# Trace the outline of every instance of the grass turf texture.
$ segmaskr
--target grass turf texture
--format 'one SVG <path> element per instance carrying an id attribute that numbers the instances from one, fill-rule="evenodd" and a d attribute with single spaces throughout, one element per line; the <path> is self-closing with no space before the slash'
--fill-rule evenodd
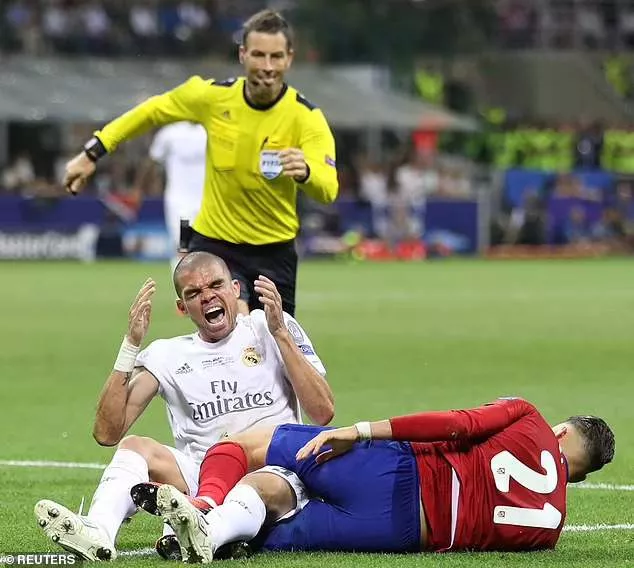
<path id="1" fill-rule="evenodd" d="M 494 262 L 464 261 L 412 264 L 303 263 L 300 274 L 297 316 L 309 332 L 327 368 L 336 396 L 336 425 L 415 411 L 473 406 L 501 395 L 521 395 L 536 403 L 548 419 L 555 422 L 575 413 L 596 413 L 608 419 L 617 435 L 616 461 L 590 481 L 634 484 L 634 451 L 632 357 L 634 350 L 634 290 L 631 285 L 634 266 L 629 260 L 555 262 Z M 0 263 L 0 289 L 4 300 L 0 319 L 2 396 L 0 460 L 48 460 L 106 463 L 114 451 L 96 446 L 90 435 L 94 409 L 101 386 L 109 372 L 126 326 L 128 307 L 147 275 L 159 283 L 148 340 L 189 332 L 188 321 L 176 316 L 166 264 L 103 263 L 92 265 L 44 263 Z M 633 530 L 564 533 L 555 552 L 524 554 L 467 554 L 399 556 L 339 554 L 259 555 L 249 565 L 275 568 L 279 566 L 381 567 L 420 566 L 622 566 L 634 564 L 634 534 Z M 32 512 L 36 500 L 49 497 L 75 509 L 84 495 L 88 502 L 101 474 L 98 470 L 0 467 L 0 552 L 57 550 L 38 530 Z M 634 523 L 634 492 L 569 490 L 568 525 Z M 160 531 L 160 520 L 139 514 L 120 532 L 119 551 L 151 547 Z M 162 401 L 157 399 L 131 431 L 171 443 Z M 154 556 L 121 558 L 120 565 L 163 566 L 163 562 Z"/>

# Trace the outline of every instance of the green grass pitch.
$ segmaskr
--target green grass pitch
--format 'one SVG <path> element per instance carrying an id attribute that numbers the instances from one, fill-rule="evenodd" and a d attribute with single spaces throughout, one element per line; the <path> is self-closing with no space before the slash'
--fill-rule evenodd
<path id="1" fill-rule="evenodd" d="M 336 425 L 415 411 L 473 406 L 501 395 L 519 395 L 534 401 L 548 419 L 555 422 L 577 412 L 603 415 L 614 427 L 617 438 L 616 461 L 590 480 L 595 483 L 619 484 L 620 489 L 569 490 L 568 525 L 632 525 L 634 518 L 634 378 L 634 262 L 623 260 L 602 261 L 522 262 L 449 261 L 414 264 L 363 264 L 304 262 L 300 274 L 297 316 L 308 331 L 327 367 L 336 398 Z M 52 460 L 70 462 L 107 462 L 114 451 L 97 446 L 90 437 L 93 415 L 100 388 L 110 370 L 126 326 L 129 305 L 146 276 L 153 276 L 159 284 L 148 340 L 189 332 L 188 322 L 176 316 L 167 265 L 105 262 L 91 265 L 64 263 L 0 263 L 1 413 L 0 460 Z M 634 564 L 634 529 L 565 532 L 555 552 L 526 554 L 466 554 L 397 556 L 338 554 L 261 555 L 247 562 L 257 567 L 301 567 L 512 566 L 624 566 Z M 56 550 L 39 531 L 33 517 L 33 505 L 39 498 L 52 498 L 76 509 L 84 495 L 88 503 L 100 475 L 99 470 L 0 466 L 0 553 Z M 160 530 L 160 520 L 139 514 L 120 532 L 119 551 L 134 551 L 152 546 Z M 162 401 L 156 400 L 132 431 L 170 443 Z M 162 566 L 157 556 L 127 556 L 116 562 L 122 565 Z"/>

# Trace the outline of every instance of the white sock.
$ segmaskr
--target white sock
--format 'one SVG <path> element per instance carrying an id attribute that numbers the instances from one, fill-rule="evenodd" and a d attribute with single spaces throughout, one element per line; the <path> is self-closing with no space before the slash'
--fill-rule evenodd
<path id="1" fill-rule="evenodd" d="M 239 484 L 227 494 L 223 504 L 207 513 L 206 517 L 212 529 L 212 536 L 216 549 L 227 543 L 239 541 L 249 541 L 257 535 L 265 521 L 266 513 L 266 508 L 265 504 L 255 489 L 249 485 Z"/>
<path id="2" fill-rule="evenodd" d="M 136 511 L 136 507 L 130 496 L 130 490 L 136 484 L 149 481 L 148 466 L 144 458 L 135 451 L 124 449 L 118 449 L 103 474 L 100 482 L 94 494 L 91 506 L 87 516 L 91 520 L 104 528 L 113 544 L 119 529 L 123 521 L 128 517 L 132 516 Z"/>

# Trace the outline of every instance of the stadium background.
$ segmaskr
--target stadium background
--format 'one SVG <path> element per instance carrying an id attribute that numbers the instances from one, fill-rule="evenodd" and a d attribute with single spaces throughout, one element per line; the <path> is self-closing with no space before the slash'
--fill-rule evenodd
<path id="1" fill-rule="evenodd" d="M 0 553 L 49 549 L 32 520 L 32 504 L 46 496 L 78 507 L 82 495 L 88 499 L 112 450 L 98 447 L 89 436 L 95 402 L 126 324 L 128 306 L 142 280 L 151 275 L 160 282 L 149 339 L 185 333 L 190 327 L 173 312 L 159 177 L 142 188 L 134 187 L 136 168 L 148 150 L 149 136 L 128 144 L 106 160 L 86 195 L 69 199 L 60 190 L 61 167 L 94 128 L 148 96 L 171 87 L 193 73 L 222 78 L 237 73 L 234 37 L 245 17 L 265 5 L 283 10 L 298 28 L 298 58 L 288 80 L 325 111 L 337 138 L 341 196 L 332 207 L 301 201 L 302 227 L 298 313 L 325 361 L 337 399 L 337 424 L 425 409 L 470 406 L 508 393 L 528 397 L 553 421 L 580 412 L 604 415 L 617 433 L 617 460 L 583 489 L 570 489 L 569 527 L 556 554 L 373 558 L 350 555 L 292 555 L 256 559 L 262 565 L 370 564 L 628 566 L 634 557 L 634 449 L 631 368 L 634 298 L 631 282 L 634 235 L 634 168 L 633 87 L 634 3 L 629 0 L 424 0 L 136 1 L 6 0 L 0 3 L 0 240 L 3 350 L 0 360 L 4 435 L 0 448 L 0 495 L 5 513 L 0 531 Z M 138 517 L 120 533 L 126 563 L 160 564 L 144 554 L 158 529 L 157 520 Z M 156 401 L 133 431 L 170 442 L 161 402 Z"/>

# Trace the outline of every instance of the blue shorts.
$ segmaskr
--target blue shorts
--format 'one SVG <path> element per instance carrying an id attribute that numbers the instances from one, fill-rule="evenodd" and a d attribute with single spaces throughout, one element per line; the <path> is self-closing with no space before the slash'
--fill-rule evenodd
<path id="1" fill-rule="evenodd" d="M 296 452 L 318 433 L 328 428 L 300 425 L 282 425 L 275 430 L 267 455 L 267 465 L 277 465 L 295 472 L 305 484 L 309 495 L 315 496 L 305 508 L 293 518 L 276 524 L 264 536 L 263 549 L 272 551 L 317 550 L 375 552 L 420 552 L 420 508 L 419 479 L 416 461 L 408 443 L 376 441 L 358 443 L 353 451 L 318 466 L 312 457 L 299 463 L 295 459 Z"/>

